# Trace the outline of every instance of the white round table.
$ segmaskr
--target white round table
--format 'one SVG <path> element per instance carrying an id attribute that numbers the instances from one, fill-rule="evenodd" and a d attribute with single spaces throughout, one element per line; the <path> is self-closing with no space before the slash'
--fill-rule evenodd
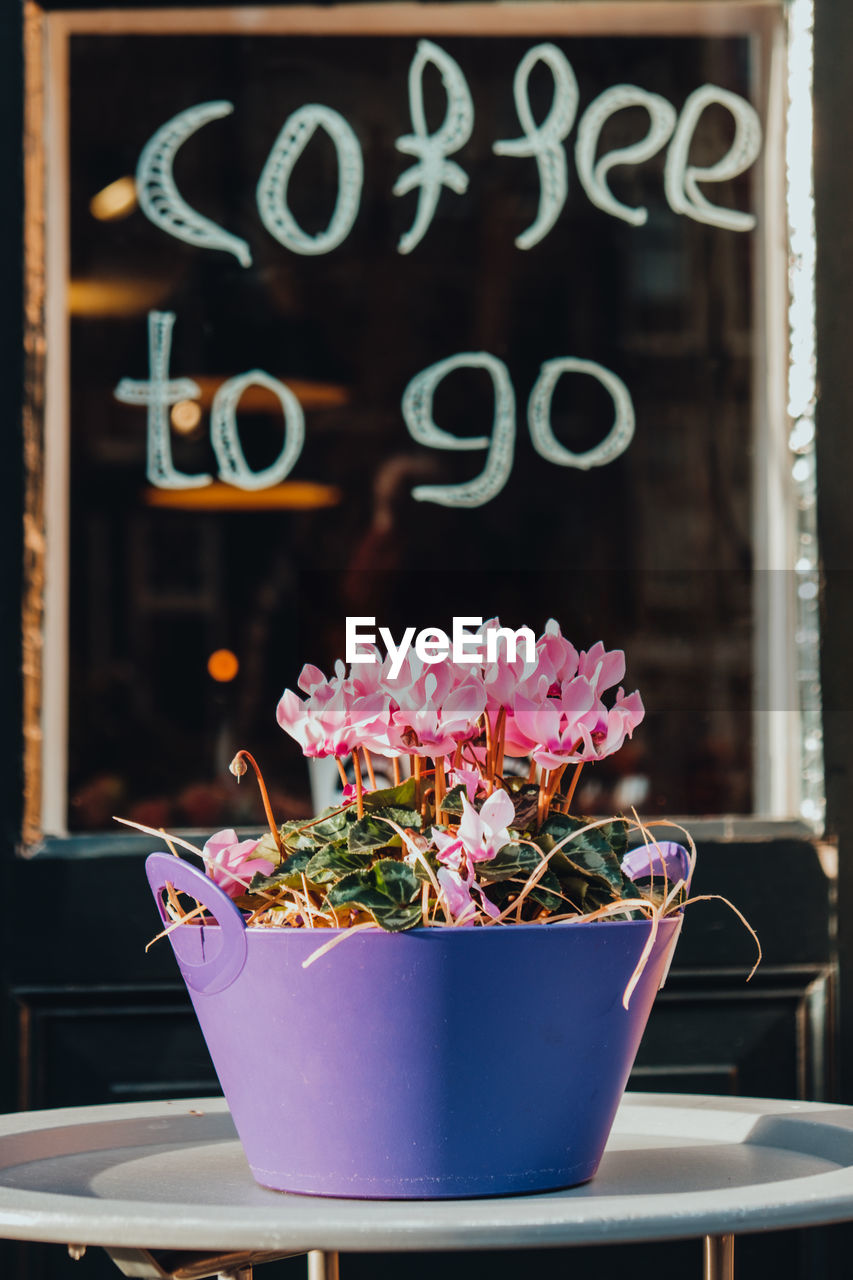
<path id="1" fill-rule="evenodd" d="M 685 1095 L 626 1094 L 597 1177 L 586 1185 L 552 1193 L 458 1201 L 364 1201 L 285 1194 L 264 1189 L 252 1179 L 223 1098 L 117 1105 L 0 1115 L 0 1237 L 106 1247 L 118 1265 L 137 1275 L 188 1277 L 214 1274 L 249 1275 L 252 1263 L 308 1252 L 311 1277 L 335 1276 L 339 1251 L 391 1252 L 530 1248 L 704 1237 L 706 1280 L 723 1280 L 733 1272 L 733 1237 L 739 1232 L 810 1226 L 853 1219 L 853 1108 L 826 1104 Z"/>

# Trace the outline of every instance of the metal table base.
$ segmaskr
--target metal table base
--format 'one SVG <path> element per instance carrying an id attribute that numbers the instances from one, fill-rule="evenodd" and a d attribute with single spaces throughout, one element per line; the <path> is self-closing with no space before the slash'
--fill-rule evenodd
<path id="1" fill-rule="evenodd" d="M 148 1250 L 116 1251 L 107 1249 L 108 1253 L 124 1275 L 139 1280 L 204 1280 L 208 1277 L 216 1277 L 220 1280 L 253 1280 L 253 1266 L 293 1254 L 253 1255 L 250 1259 L 244 1254 L 194 1256 L 192 1262 L 180 1261 L 175 1265 L 175 1255 L 158 1256 Z M 703 1241 L 703 1280 L 734 1280 L 734 1235 L 706 1236 Z M 308 1263 L 307 1280 L 340 1280 L 339 1256 L 337 1252 L 310 1251 L 307 1256 Z M 132 1260 L 128 1253 L 136 1254 Z"/>

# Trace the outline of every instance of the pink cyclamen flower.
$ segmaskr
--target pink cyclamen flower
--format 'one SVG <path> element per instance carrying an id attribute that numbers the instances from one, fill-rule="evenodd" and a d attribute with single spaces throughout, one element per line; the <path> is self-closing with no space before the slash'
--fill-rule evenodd
<path id="1" fill-rule="evenodd" d="M 544 768 L 555 769 L 574 757 L 577 745 L 583 742 L 582 721 L 592 709 L 595 701 L 592 686 L 581 676 L 561 684 L 559 697 L 547 697 L 536 703 L 521 698 L 517 699 L 514 718 L 514 737 L 527 743 L 532 759 Z M 598 725 L 597 713 L 593 724 Z"/>
<path id="2" fill-rule="evenodd" d="M 623 689 L 619 689 L 613 706 L 608 709 L 597 694 L 597 687 L 587 676 L 579 675 L 561 685 L 559 697 L 548 697 L 536 702 L 519 697 L 516 701 L 512 730 L 514 740 L 527 748 L 534 761 L 545 769 L 556 769 L 570 762 L 576 763 L 603 759 L 618 750 L 644 717 L 644 708 L 638 691 L 626 696 Z M 585 655 L 581 655 L 581 663 L 598 681 L 607 680 L 624 665 L 624 657 L 619 650 L 607 655 L 602 646 L 599 654 L 590 651 L 596 660 L 592 667 L 584 663 Z"/>
<path id="3" fill-rule="evenodd" d="M 521 642 L 513 644 L 511 657 L 508 633 L 510 629 L 501 627 L 500 620 L 495 616 L 480 627 L 478 648 L 483 663 L 481 676 L 486 692 L 486 710 L 492 725 L 496 725 L 499 711 L 511 709 L 514 698 L 519 691 L 525 692 L 530 681 L 536 679 L 537 661 L 535 654 L 527 662 L 527 646 Z"/>
<path id="4" fill-rule="evenodd" d="M 456 924 L 464 923 L 469 916 L 473 921 L 478 905 L 494 919 L 500 915 L 500 909 L 489 900 L 481 886 L 475 880 L 473 866 L 469 863 L 461 870 L 444 867 L 438 869 L 437 878 L 449 911 Z M 477 894 L 477 900 L 472 896 L 472 892 Z"/>
<path id="5" fill-rule="evenodd" d="M 455 683 L 453 673 L 428 670 L 407 689 L 399 690 L 396 697 L 397 707 L 392 712 L 387 734 L 388 746 L 395 751 L 423 756 L 440 757 L 453 752 L 458 744 L 476 735 L 479 729 L 478 720 L 485 706 L 486 697 L 482 682 L 467 672 Z"/>
<path id="6" fill-rule="evenodd" d="M 306 666 L 300 677 L 299 686 L 310 695 L 303 701 L 292 690 L 285 690 L 279 702 L 276 715 L 278 724 L 300 744 L 304 755 L 309 757 L 328 756 L 346 756 L 356 747 L 363 745 L 373 746 L 374 733 L 383 731 L 388 719 L 388 698 L 381 692 L 363 693 L 357 684 L 344 678 L 343 664 L 337 664 L 335 677 L 327 681 L 316 667 Z"/>
<path id="7" fill-rule="evenodd" d="M 276 864 L 262 856 L 255 856 L 260 840 L 240 840 L 233 829 L 224 829 L 210 837 L 203 847 L 202 852 L 207 872 L 217 885 L 231 898 L 239 897 L 245 892 L 255 873 L 259 872 L 264 875 L 271 874 Z"/>
<path id="8" fill-rule="evenodd" d="M 570 680 L 578 673 L 579 656 L 577 650 L 562 634 L 559 624 L 553 619 L 549 619 L 544 632 L 537 643 L 537 670 L 539 674 L 548 676 L 550 693 L 557 694 L 563 682 Z M 586 671 L 581 671 L 580 675 L 585 675 Z"/>
<path id="9" fill-rule="evenodd" d="M 612 708 L 607 709 L 601 701 L 597 701 L 593 709 L 582 721 L 580 725 L 583 747 L 575 759 L 585 761 L 603 759 L 620 749 L 626 737 L 631 737 L 634 729 L 643 720 L 645 713 L 639 691 L 626 696 L 620 687 Z"/>
<path id="10" fill-rule="evenodd" d="M 543 634 L 536 643 L 536 661 L 532 666 L 526 665 L 509 690 L 503 690 L 502 702 L 507 712 L 504 740 L 504 753 L 510 756 L 527 756 L 530 752 L 532 743 L 518 727 L 514 712 L 519 698 L 541 706 L 547 696 L 559 696 L 562 684 L 574 678 L 578 668 L 578 654 L 576 649 L 562 634 L 559 624 L 550 618 Z M 485 676 L 487 687 L 493 678 L 487 669 Z"/>
<path id="11" fill-rule="evenodd" d="M 459 766 L 455 766 L 447 773 L 447 785 L 449 789 L 461 785 L 465 787 L 468 800 L 473 802 L 479 789 L 484 785 L 480 772 L 476 769 Z"/>
<path id="12" fill-rule="evenodd" d="M 511 798 L 505 791 L 495 791 L 484 803 L 479 813 L 469 802 L 466 797 L 462 797 L 463 814 L 456 835 L 433 828 L 432 833 L 439 861 L 454 870 L 459 870 L 467 862 L 474 863 L 492 860 L 500 849 L 512 840 L 508 827 L 515 815 L 515 809 Z"/>
<path id="13" fill-rule="evenodd" d="M 347 783 L 341 790 L 341 804 L 351 804 L 357 802 L 358 790 L 356 783 Z M 372 789 L 365 781 L 362 786 L 362 791 L 364 795 L 369 794 Z"/>
<path id="14" fill-rule="evenodd" d="M 604 691 L 615 686 L 625 677 L 625 655 L 623 650 L 606 651 L 602 642 L 598 641 L 589 651 L 580 653 L 577 667 L 578 673 L 589 681 L 597 695 L 601 695 Z"/>
<path id="15" fill-rule="evenodd" d="M 306 663 L 303 667 L 297 683 L 300 690 L 309 695 L 318 690 L 328 686 L 330 697 L 332 691 L 330 682 L 326 678 L 323 672 L 315 665 Z M 343 668 L 339 669 L 336 663 L 336 676 L 339 680 L 343 678 Z"/>
<path id="16" fill-rule="evenodd" d="M 469 884 L 458 872 L 441 866 L 437 873 L 437 879 L 450 914 L 454 921 L 459 922 L 469 915 L 473 917 L 478 906 L 472 897 Z"/>

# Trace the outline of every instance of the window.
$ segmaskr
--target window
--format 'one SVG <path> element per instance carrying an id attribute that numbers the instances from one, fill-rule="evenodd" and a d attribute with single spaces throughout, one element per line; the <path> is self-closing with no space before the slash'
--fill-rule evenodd
<path id="1" fill-rule="evenodd" d="M 585 777 L 580 807 L 592 812 L 634 802 L 646 812 L 817 817 L 820 782 L 809 503 L 810 391 L 789 419 L 784 142 L 785 44 L 781 5 L 690 3 L 544 6 L 409 5 L 37 14 L 31 19 L 30 120 L 44 159 L 46 233 L 38 236 L 39 167 L 30 172 L 31 301 L 37 298 L 45 250 L 44 452 L 34 464 L 29 519 L 45 523 L 44 662 L 30 670 L 29 835 L 108 831 L 116 811 L 156 826 L 217 826 L 256 821 L 252 798 L 226 774 L 235 749 L 250 746 L 277 784 L 281 813 L 305 813 L 312 805 L 304 761 L 274 723 L 275 702 L 307 659 L 328 667 L 342 654 L 346 615 L 372 616 L 395 632 L 473 615 L 541 628 L 552 615 L 580 648 L 599 640 L 628 652 L 628 686 L 643 693 L 648 718 L 629 746 Z M 34 573 L 27 623 L 30 646 L 41 632 L 41 575 Z"/>

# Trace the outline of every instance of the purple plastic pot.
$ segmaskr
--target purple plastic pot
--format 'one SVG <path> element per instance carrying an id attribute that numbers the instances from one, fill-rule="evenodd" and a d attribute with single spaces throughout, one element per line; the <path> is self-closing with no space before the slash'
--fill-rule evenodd
<path id="1" fill-rule="evenodd" d="M 206 905 L 219 923 L 213 926 L 187 925 L 171 932 L 171 941 L 252 1172 L 259 1183 L 273 1189 L 339 1197 L 436 1199 L 541 1191 L 578 1184 L 595 1174 L 654 999 L 677 939 L 679 917 L 663 920 L 651 955 L 626 1011 L 621 1000 L 652 928 L 646 921 L 414 929 L 405 933 L 365 932 L 353 934 L 305 969 L 302 962 L 339 931 L 246 928 L 241 913 L 209 877 L 174 856 L 157 852 L 147 858 L 146 872 L 164 921 L 162 887 L 168 882 Z"/>

